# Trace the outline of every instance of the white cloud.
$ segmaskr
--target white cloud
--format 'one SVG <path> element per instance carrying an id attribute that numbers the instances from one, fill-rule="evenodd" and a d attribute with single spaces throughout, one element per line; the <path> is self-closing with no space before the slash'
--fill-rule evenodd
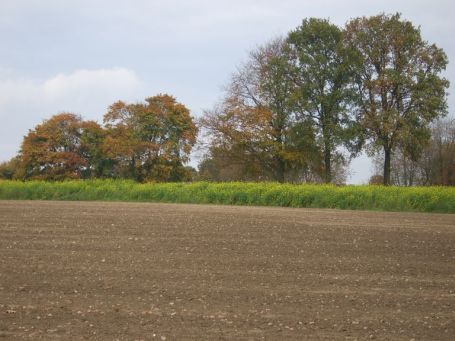
<path id="1" fill-rule="evenodd" d="M 87 70 L 78 70 L 70 74 L 66 74 L 62 73 L 44 82 L 43 87 L 44 92 L 48 97 L 55 98 L 61 98 L 72 94 L 75 92 L 82 93 L 86 92 L 86 89 L 94 89 L 98 90 L 103 89 L 107 89 L 115 92 L 121 90 L 134 90 L 140 83 L 136 75 L 131 70 L 120 68 L 113 69 Z"/>
<path id="2" fill-rule="evenodd" d="M 121 68 L 111 68 L 113 69 L 79 70 L 69 73 L 62 73 L 41 81 L 14 76 L 11 72 L 0 72 L 0 119 L 2 123 L 0 127 L 0 161 L 8 159 L 15 155 L 26 132 L 44 119 L 63 111 L 67 111 L 81 114 L 85 119 L 92 119 L 100 121 L 108 106 L 119 99 L 127 101 L 137 101 L 144 97 L 144 84 L 132 70 Z"/>

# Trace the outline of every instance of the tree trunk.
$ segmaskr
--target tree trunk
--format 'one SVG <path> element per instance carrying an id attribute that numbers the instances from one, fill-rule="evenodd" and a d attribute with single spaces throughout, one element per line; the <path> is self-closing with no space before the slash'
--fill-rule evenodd
<path id="1" fill-rule="evenodd" d="M 276 163 L 275 178 L 277 182 L 284 183 L 285 181 L 285 163 L 283 159 L 279 156 L 276 159 Z"/>
<path id="2" fill-rule="evenodd" d="M 390 179 L 391 177 L 391 149 L 386 147 L 384 147 L 384 168 L 383 179 L 383 183 L 385 186 L 389 186 L 391 183 Z"/>
<path id="3" fill-rule="evenodd" d="M 329 124 L 323 120 L 322 135 L 322 136 L 324 143 L 324 182 L 327 184 L 332 182 L 332 141 L 330 131 L 331 133 L 331 129 L 328 128 Z"/>
<path id="4" fill-rule="evenodd" d="M 274 123 L 272 120 L 271 124 L 274 130 L 274 138 L 276 143 L 279 147 L 280 153 L 275 154 L 274 158 L 275 160 L 275 180 L 281 183 L 285 183 L 285 176 L 286 166 L 285 161 L 282 156 L 285 149 L 284 138 L 283 140 L 284 125 L 285 127 L 284 120 L 284 114 L 281 112 L 278 116 L 277 120 Z"/>
<path id="5" fill-rule="evenodd" d="M 323 113 L 321 119 L 322 127 L 322 133 L 324 153 L 324 183 L 331 183 L 332 179 L 332 169 L 331 165 L 332 149 L 332 129 L 330 129 L 330 123 L 329 116 L 326 115 L 324 108 L 323 109 Z"/>
<path id="6" fill-rule="evenodd" d="M 138 180 L 136 176 L 136 161 L 134 156 L 133 155 L 130 161 L 130 170 L 131 178 L 135 180 L 136 181 Z"/>
<path id="7" fill-rule="evenodd" d="M 331 159 L 331 153 L 330 142 L 325 137 L 324 148 L 324 168 L 325 166 L 324 173 L 324 179 L 325 183 L 331 183 L 332 179 Z"/>

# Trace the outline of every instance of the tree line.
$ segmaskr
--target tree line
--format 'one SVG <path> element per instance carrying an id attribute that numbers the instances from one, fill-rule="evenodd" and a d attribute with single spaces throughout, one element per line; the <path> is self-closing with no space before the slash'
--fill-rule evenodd
<path id="1" fill-rule="evenodd" d="M 325 19 L 309 18 L 285 37 L 274 39 L 252 51 L 248 59 L 232 76 L 219 103 L 211 110 L 206 111 L 198 121 L 191 117 L 188 109 L 169 95 L 160 95 L 146 99 L 146 103 L 128 104 L 116 102 L 104 116 L 104 126 L 72 114 L 57 115 L 31 130 L 24 139 L 19 156 L 0 167 L 3 177 L 53 179 L 103 177 L 130 178 L 140 181 L 187 181 L 193 179 L 220 181 L 239 180 L 293 182 L 344 182 L 349 161 L 365 149 L 382 169 L 371 181 L 386 184 L 415 184 L 417 180 L 405 182 L 397 180 L 398 161 L 406 160 L 415 168 L 434 151 L 436 122 L 447 114 L 447 90 L 449 83 L 442 75 L 449 60 L 443 50 L 423 39 L 419 29 L 398 14 L 391 15 L 381 14 L 377 16 L 354 18 L 342 28 Z M 200 131 L 199 143 L 205 152 L 197 171 L 185 166 Z M 437 179 L 436 172 L 427 170 L 425 184 L 446 183 L 451 176 L 445 175 L 444 181 Z M 444 161 L 445 173 L 452 174 L 455 168 L 453 157 Z M 441 149 L 453 150 L 453 140 L 445 139 L 442 143 L 450 145 Z"/>
<path id="2" fill-rule="evenodd" d="M 139 181 L 183 181 L 191 179 L 191 173 L 184 165 L 188 160 L 192 148 L 195 143 L 198 129 L 187 108 L 168 95 L 158 95 L 146 99 L 144 103 L 128 104 L 121 101 L 112 104 L 103 119 L 103 126 L 94 121 L 85 121 L 78 115 L 67 113 L 58 114 L 38 125 L 24 137 L 19 155 L 2 166 L 3 177 L 18 179 L 34 179 L 51 180 L 99 178 L 127 178 Z"/>

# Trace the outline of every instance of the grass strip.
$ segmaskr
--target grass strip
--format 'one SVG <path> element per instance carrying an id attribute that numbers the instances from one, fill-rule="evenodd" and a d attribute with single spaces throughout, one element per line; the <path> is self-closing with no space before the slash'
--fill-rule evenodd
<path id="1" fill-rule="evenodd" d="M 295 207 L 396 211 L 455 213 L 455 187 L 390 187 L 366 185 L 358 186 L 341 186 L 314 184 L 249 183 L 239 182 L 213 183 L 206 182 L 184 183 L 138 183 L 128 180 L 76 180 L 60 182 L 32 181 L 10 181 L 0 180 L 0 199 L 31 200 L 118 201 L 149 202 L 215 204 Z"/>

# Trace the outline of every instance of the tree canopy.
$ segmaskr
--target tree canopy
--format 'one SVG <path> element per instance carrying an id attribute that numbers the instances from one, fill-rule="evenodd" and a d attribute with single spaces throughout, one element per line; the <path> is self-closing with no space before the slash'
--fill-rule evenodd
<path id="1" fill-rule="evenodd" d="M 33 129 L 29 131 L 22 144 L 21 155 L 22 175 L 24 178 L 53 180 L 59 180 L 69 178 L 82 178 L 84 173 L 89 172 L 94 165 L 92 163 L 93 159 L 89 150 L 93 148 L 87 138 L 101 129 L 97 123 L 92 121 L 84 122 L 80 116 L 70 113 L 63 113 L 54 116 L 40 124 Z"/>
<path id="2" fill-rule="evenodd" d="M 141 181 L 155 180 L 160 181 L 176 181 L 185 178 L 186 172 L 184 165 L 188 160 L 192 148 L 196 141 L 197 128 L 187 108 L 168 95 L 159 95 L 146 99 L 146 103 L 127 104 L 120 101 L 110 106 L 109 111 L 105 114 L 104 119 L 108 134 L 104 146 L 104 150 L 107 156 L 114 161 L 113 176 L 125 176 Z"/>
<path id="3" fill-rule="evenodd" d="M 353 58 L 352 62 L 357 63 L 356 84 L 360 101 L 359 105 L 360 121 L 373 152 L 381 147 L 384 154 L 384 184 L 390 184 L 391 157 L 399 145 L 406 155 L 416 159 L 430 137 L 429 123 L 447 113 L 446 91 L 450 83 L 440 75 L 448 63 L 447 57 L 443 50 L 423 40 L 419 28 L 414 27 L 412 23 L 401 19 L 400 14 L 390 15 L 381 14 L 376 16 L 357 18 L 348 23 L 345 30 L 346 44 L 354 50 L 357 58 Z"/>
<path id="4" fill-rule="evenodd" d="M 70 113 L 62 113 L 54 116 L 35 127 L 24 138 L 19 157 L 15 159 L 13 176 L 10 169 L 13 163 L 11 162 L 3 166 L 3 173 L 10 178 L 57 180 L 73 178 L 112 177 L 130 178 L 139 181 L 176 181 L 188 179 L 191 172 L 185 166 L 192 148 L 196 141 L 197 128 L 187 108 L 168 95 L 159 95 L 145 99 L 146 103 L 127 104 L 120 101 L 112 104 L 104 117 L 104 127 L 93 121 L 85 121 L 78 115 Z"/>
<path id="5" fill-rule="evenodd" d="M 358 132 L 355 118 L 352 114 L 356 96 L 352 84 L 354 73 L 350 64 L 352 56 L 351 50 L 343 44 L 343 34 L 341 29 L 327 20 L 313 18 L 303 20 L 302 24 L 295 30 L 290 32 L 287 39 L 288 49 L 289 77 L 293 80 L 292 105 L 290 109 L 296 112 L 297 120 L 310 123 L 316 135 L 316 143 L 321 151 L 323 163 L 323 180 L 328 183 L 332 181 L 332 161 L 343 161 L 343 156 L 339 150 L 339 146 L 344 146 L 355 154 L 358 150 L 359 145 L 356 141 L 360 140 L 360 136 L 354 133 Z"/>
<path id="6" fill-rule="evenodd" d="M 281 182 L 290 181 L 294 178 L 305 176 L 311 166 L 309 162 L 318 163 L 310 155 L 314 150 L 311 127 L 307 130 L 300 129 L 300 135 L 296 132 L 295 117 L 290 107 L 293 85 L 287 73 L 288 67 L 284 49 L 287 48 L 283 39 L 275 39 L 267 44 L 259 47 L 250 53 L 250 59 L 232 77 L 221 103 L 201 119 L 201 125 L 208 132 L 210 141 L 209 156 L 213 161 L 203 161 L 219 167 L 230 167 L 238 178 L 244 180 L 251 179 L 272 180 Z M 303 143 L 307 143 L 303 149 Z"/>

